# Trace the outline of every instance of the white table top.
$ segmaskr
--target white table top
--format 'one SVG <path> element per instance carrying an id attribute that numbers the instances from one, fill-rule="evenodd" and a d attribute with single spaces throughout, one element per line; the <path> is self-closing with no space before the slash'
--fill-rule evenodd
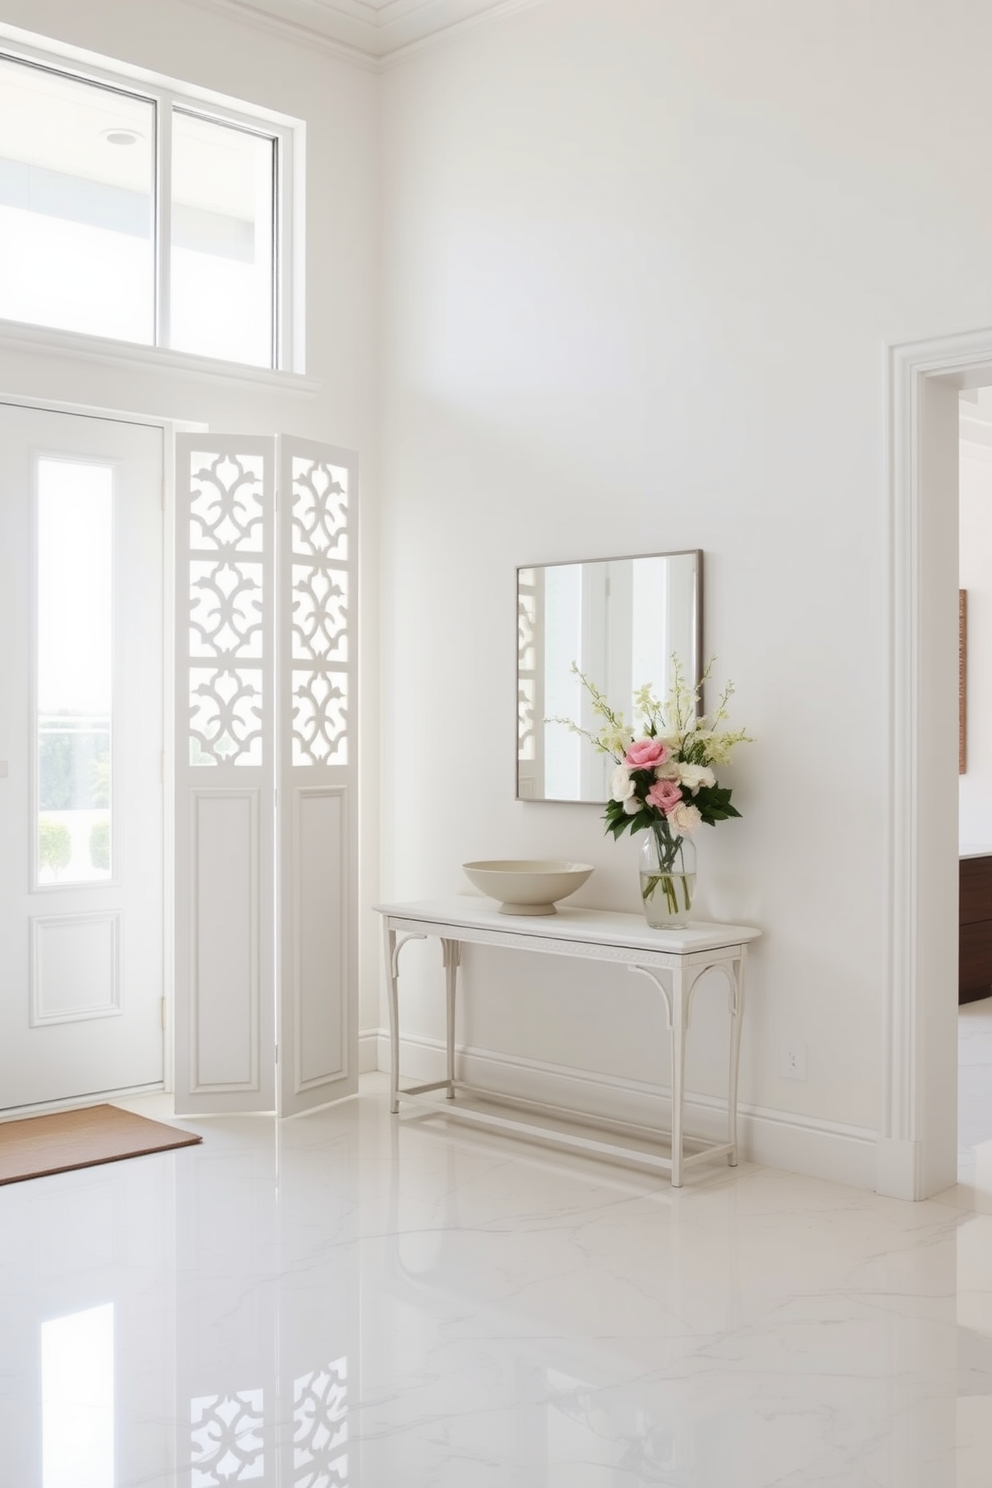
<path id="1" fill-rule="evenodd" d="M 555 916 L 525 916 L 500 914 L 495 900 L 467 894 L 443 899 L 374 905 L 376 911 L 391 918 L 472 930 L 484 929 L 519 936 L 652 950 L 681 955 L 750 942 L 760 937 L 762 932 L 754 927 L 699 921 L 679 930 L 661 930 L 650 927 L 640 914 L 559 905 Z"/>
<path id="2" fill-rule="evenodd" d="M 980 845 L 964 844 L 959 847 L 959 859 L 967 859 L 988 856 L 992 855 L 992 846 L 988 845 Z"/>

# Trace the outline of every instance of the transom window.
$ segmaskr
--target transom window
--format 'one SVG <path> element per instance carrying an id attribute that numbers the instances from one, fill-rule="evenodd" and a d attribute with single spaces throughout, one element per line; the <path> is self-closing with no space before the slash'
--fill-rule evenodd
<path id="1" fill-rule="evenodd" d="M 144 84 L 81 74 L 46 60 L 0 53 L 0 318 L 160 347 L 269 368 L 290 367 L 285 191 L 293 127 Z"/>

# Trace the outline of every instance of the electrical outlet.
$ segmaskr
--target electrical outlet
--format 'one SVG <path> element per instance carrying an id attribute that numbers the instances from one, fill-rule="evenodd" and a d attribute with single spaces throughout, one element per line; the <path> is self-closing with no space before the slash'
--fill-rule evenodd
<path id="1" fill-rule="evenodd" d="M 780 1072 L 782 1077 L 802 1081 L 806 1080 L 806 1044 L 791 1041 L 783 1046 Z"/>

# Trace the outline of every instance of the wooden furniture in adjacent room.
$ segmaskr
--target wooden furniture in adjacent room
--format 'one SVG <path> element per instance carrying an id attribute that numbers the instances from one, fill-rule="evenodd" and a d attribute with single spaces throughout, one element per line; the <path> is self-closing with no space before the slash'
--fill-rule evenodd
<path id="1" fill-rule="evenodd" d="M 992 996 L 992 847 L 961 848 L 959 863 L 959 1005 Z"/>

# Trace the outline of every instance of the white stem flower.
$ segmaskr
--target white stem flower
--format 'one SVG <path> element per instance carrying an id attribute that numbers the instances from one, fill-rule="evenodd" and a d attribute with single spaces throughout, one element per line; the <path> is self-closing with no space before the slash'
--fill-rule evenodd
<path id="1" fill-rule="evenodd" d="M 679 835 L 692 835 L 703 822 L 699 808 L 694 805 L 683 801 L 678 803 L 672 812 L 668 814 L 668 819 L 671 826 Z"/>
<path id="2" fill-rule="evenodd" d="M 628 770 L 625 766 L 619 765 L 613 774 L 611 785 L 611 799 L 621 802 L 626 802 L 634 793 L 635 787 Z"/>
<path id="3" fill-rule="evenodd" d="M 694 795 L 701 786 L 713 786 L 717 782 L 713 771 L 708 767 L 684 763 L 680 763 L 678 767 L 678 774 L 682 785 Z"/>

